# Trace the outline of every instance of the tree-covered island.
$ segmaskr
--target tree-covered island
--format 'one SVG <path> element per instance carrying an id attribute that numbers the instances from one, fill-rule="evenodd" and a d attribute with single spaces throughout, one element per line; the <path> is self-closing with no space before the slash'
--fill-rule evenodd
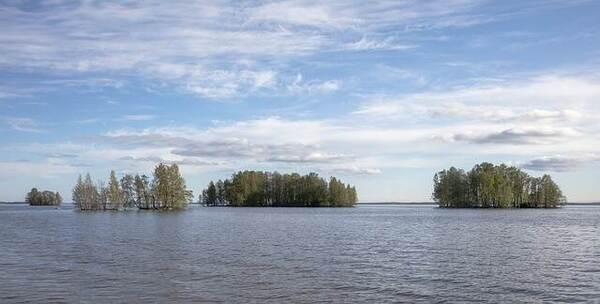
<path id="1" fill-rule="evenodd" d="M 155 167 L 152 179 L 145 175 L 136 175 L 126 174 L 119 180 L 116 176 L 115 171 L 111 171 L 108 185 L 103 182 L 94 183 L 89 173 L 84 178 L 80 175 L 73 189 L 72 195 L 75 206 L 81 210 L 122 210 L 130 208 L 161 210 L 184 209 L 193 197 L 192 192 L 187 189 L 185 181 L 181 175 L 177 164 L 167 165 L 160 163 Z"/>
<path id="2" fill-rule="evenodd" d="M 59 192 L 45 191 L 40 191 L 36 188 L 32 188 L 30 192 L 26 194 L 25 202 L 32 206 L 59 206 L 62 202 L 62 198 Z"/>
<path id="3" fill-rule="evenodd" d="M 494 165 L 490 163 L 483 163 L 475 166 L 468 172 L 453 167 L 439 172 L 434 176 L 434 184 L 433 199 L 438 203 L 439 207 L 448 208 L 553 208 L 561 206 L 566 200 L 558 186 L 549 175 L 544 175 L 540 178 L 531 176 L 516 167 L 503 165 Z"/>
<path id="4" fill-rule="evenodd" d="M 211 181 L 198 199 L 206 206 L 260 207 L 351 207 L 355 205 L 358 199 L 355 187 L 343 183 L 333 176 L 327 181 L 314 173 L 302 175 L 296 173 L 288 174 L 281 174 L 277 172 L 247 171 L 241 171 L 232 175 L 231 179 L 221 180 L 215 182 Z"/>

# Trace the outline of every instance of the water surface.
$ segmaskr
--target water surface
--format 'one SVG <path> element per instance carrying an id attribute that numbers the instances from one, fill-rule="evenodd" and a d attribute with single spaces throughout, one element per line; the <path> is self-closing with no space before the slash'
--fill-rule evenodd
<path id="1" fill-rule="evenodd" d="M 572 206 L 554 210 L 458 210 L 438 209 L 431 206 L 362 206 L 348 209 L 259 208 L 204 208 L 195 206 L 184 212 L 79 212 L 64 208 L 0 205 L 0 303 L 41 302 L 122 303 L 154 302 L 293 303 L 479 302 L 483 301 L 519 303 L 544 302 L 600 302 L 600 207 Z"/>

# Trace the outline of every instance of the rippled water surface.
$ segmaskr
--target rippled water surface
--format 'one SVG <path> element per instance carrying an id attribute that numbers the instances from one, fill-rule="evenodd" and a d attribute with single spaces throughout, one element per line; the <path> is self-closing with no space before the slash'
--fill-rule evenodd
<path id="1" fill-rule="evenodd" d="M 341 303 L 434 302 L 600 302 L 600 207 L 568 207 L 558 210 L 445 210 L 427 206 L 362 206 L 350 209 L 251 208 L 211 208 L 193 207 L 183 212 L 77 212 L 69 209 L 0 205 L 0 303 L 41 302 L 128 303 L 149 302 L 300 303 L 331 302 Z"/>

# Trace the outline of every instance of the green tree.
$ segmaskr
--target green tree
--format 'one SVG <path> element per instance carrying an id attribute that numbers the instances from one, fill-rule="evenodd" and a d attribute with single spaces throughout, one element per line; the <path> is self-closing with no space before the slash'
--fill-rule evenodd
<path id="1" fill-rule="evenodd" d="M 115 170 L 111 170 L 108 186 L 106 190 L 107 192 L 107 196 L 108 204 L 112 210 L 118 210 L 122 208 L 123 204 L 123 193 L 121 189 L 120 184 L 116 177 Z"/>
<path id="2" fill-rule="evenodd" d="M 215 184 L 216 200 L 215 198 L 216 202 L 217 205 L 221 206 L 225 205 L 225 186 L 223 181 L 219 179 Z"/>
<path id="3" fill-rule="evenodd" d="M 545 175 L 541 178 L 534 178 L 517 168 L 504 165 L 496 166 L 490 163 L 483 163 L 474 166 L 467 174 L 463 170 L 452 167 L 434 174 L 434 189 L 432 197 L 440 207 L 456 207 L 461 208 L 470 207 L 493 208 L 551 208 L 559 206 L 566 201 L 557 184 L 553 182 L 549 175 Z"/>
<path id="4" fill-rule="evenodd" d="M 217 192 L 215 184 L 211 181 L 207 189 L 207 195 L 206 200 L 205 202 L 207 206 L 215 206 L 217 201 Z"/>
<path id="5" fill-rule="evenodd" d="M 83 209 L 85 203 L 84 186 L 83 180 L 81 175 L 79 175 L 75 185 L 72 191 L 72 199 L 74 204 L 76 208 L 81 209 Z"/>
<path id="6" fill-rule="evenodd" d="M 136 204 L 138 208 L 143 209 L 149 209 L 153 207 L 154 196 L 151 192 L 150 182 L 148 176 L 144 175 L 141 176 L 137 174 L 134 178 L 134 184 Z"/>
<path id="7" fill-rule="evenodd" d="M 27 193 L 26 197 L 25 202 L 31 204 L 35 204 L 39 199 L 40 194 L 37 188 L 32 188 L 30 192 Z"/>
<path id="8" fill-rule="evenodd" d="M 62 198 L 58 192 L 44 191 L 40 191 L 36 188 L 32 188 L 30 192 L 27 193 L 25 200 L 25 202 L 33 206 L 54 206 L 62 204 Z"/>
<path id="9" fill-rule="evenodd" d="M 125 208 L 133 208 L 136 204 L 135 180 L 133 176 L 129 174 L 125 174 L 120 180 L 120 184 L 122 192 L 123 206 Z"/>
<path id="10" fill-rule="evenodd" d="M 167 209 L 182 209 L 186 207 L 190 199 L 191 201 L 191 191 L 188 191 L 186 187 L 185 181 L 179 172 L 179 168 L 176 164 L 168 165 L 161 163 L 155 167 L 154 173 L 153 190 L 158 204 L 158 208 Z"/>
<path id="11" fill-rule="evenodd" d="M 277 172 L 241 171 L 233 174 L 231 178 L 223 181 L 219 180 L 215 183 L 211 181 L 201 195 L 201 201 L 208 206 L 220 205 L 231 206 L 248 206 L 305 207 L 347 207 L 354 206 L 358 200 L 355 188 L 345 184 L 333 177 L 329 183 L 315 173 L 302 176 L 296 173 L 288 174 L 281 174 Z"/>

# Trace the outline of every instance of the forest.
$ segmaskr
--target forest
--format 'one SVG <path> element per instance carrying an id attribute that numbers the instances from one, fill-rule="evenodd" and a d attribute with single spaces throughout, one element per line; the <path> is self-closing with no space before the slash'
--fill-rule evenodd
<path id="1" fill-rule="evenodd" d="M 62 198 L 59 192 L 45 191 L 40 191 L 36 188 L 32 188 L 30 192 L 26 194 L 25 202 L 32 206 L 56 206 L 62 204 Z"/>
<path id="2" fill-rule="evenodd" d="M 552 208 L 559 207 L 567 202 L 558 186 L 548 174 L 541 177 L 532 177 L 515 166 L 497 165 L 489 163 L 482 163 L 474 166 L 469 172 L 454 167 L 438 172 L 434 177 L 434 184 L 433 199 L 438 203 L 439 207 L 448 208 Z"/>
<path id="3" fill-rule="evenodd" d="M 281 174 L 277 172 L 247 171 L 240 171 L 232 175 L 230 179 L 222 180 L 215 182 L 211 181 L 200 196 L 200 202 L 207 206 L 259 207 L 351 207 L 355 205 L 358 199 L 355 187 L 343 183 L 333 176 L 327 181 L 314 173 L 302 175 L 296 173 L 288 174 Z"/>
<path id="4" fill-rule="evenodd" d="M 80 175 L 73 189 L 72 195 L 75 206 L 81 210 L 124 210 L 130 208 L 158 210 L 184 209 L 193 198 L 192 192 L 187 189 L 185 181 L 181 175 L 177 164 L 167 165 L 161 163 L 155 166 L 152 179 L 145 175 L 137 175 L 125 174 L 120 180 L 116 178 L 115 170 L 111 171 L 108 183 L 101 181 L 94 183 L 88 173 L 84 178 Z"/>

